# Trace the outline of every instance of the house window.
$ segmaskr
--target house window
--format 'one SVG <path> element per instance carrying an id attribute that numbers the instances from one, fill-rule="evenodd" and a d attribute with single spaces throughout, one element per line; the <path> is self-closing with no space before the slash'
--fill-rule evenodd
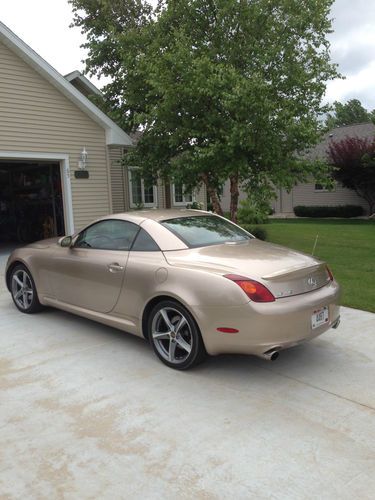
<path id="1" fill-rule="evenodd" d="M 187 193 L 185 192 L 185 188 L 183 184 L 174 184 L 172 185 L 173 195 L 173 204 L 179 206 L 177 205 L 181 205 L 185 206 L 185 205 L 194 201 L 194 197 L 192 193 Z"/>
<path id="2" fill-rule="evenodd" d="M 321 184 L 317 183 L 315 185 L 315 191 L 324 192 L 329 190 Z"/>
<path id="3" fill-rule="evenodd" d="M 129 182 L 130 200 L 130 204 L 131 208 L 148 207 L 155 207 L 157 203 L 157 190 L 156 186 L 149 183 L 142 178 L 137 170 L 138 169 L 129 169 Z"/>
<path id="4" fill-rule="evenodd" d="M 330 192 L 335 191 L 335 188 L 329 189 L 325 186 L 319 183 L 315 183 L 315 188 L 313 189 L 317 192 Z"/>

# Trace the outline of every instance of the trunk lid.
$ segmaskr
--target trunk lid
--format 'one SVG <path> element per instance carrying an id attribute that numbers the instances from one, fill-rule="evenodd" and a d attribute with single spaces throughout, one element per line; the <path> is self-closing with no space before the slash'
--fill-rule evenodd
<path id="1" fill-rule="evenodd" d="M 278 245 L 267 243 L 256 239 L 252 239 L 244 242 L 237 242 L 191 249 L 165 252 L 165 258 L 171 266 L 186 267 L 206 270 L 220 274 L 236 274 L 262 282 L 273 294 L 277 298 L 291 296 L 312 291 L 322 287 L 329 283 L 330 277 L 324 263 L 313 257 Z"/>

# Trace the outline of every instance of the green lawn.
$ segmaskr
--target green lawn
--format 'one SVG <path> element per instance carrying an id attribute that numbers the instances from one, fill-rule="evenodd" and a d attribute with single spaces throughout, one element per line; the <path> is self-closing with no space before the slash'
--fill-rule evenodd
<path id="1" fill-rule="evenodd" d="M 290 247 L 311 254 L 316 236 L 319 234 L 315 255 L 328 263 L 335 277 L 342 287 L 342 305 L 354 308 L 375 312 L 375 221 L 332 219 L 298 219 L 278 220 L 274 219 L 262 226 L 266 229 L 268 241 Z"/>

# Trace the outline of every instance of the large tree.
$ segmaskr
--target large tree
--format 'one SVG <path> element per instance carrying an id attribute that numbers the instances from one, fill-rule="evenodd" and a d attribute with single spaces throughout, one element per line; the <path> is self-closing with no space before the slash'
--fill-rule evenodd
<path id="1" fill-rule="evenodd" d="M 353 190 L 368 203 L 370 214 L 375 213 L 375 139 L 352 137 L 348 137 L 340 141 L 333 142 L 329 145 L 328 154 L 329 161 L 333 167 L 333 177 L 345 187 Z"/>
<path id="2" fill-rule="evenodd" d="M 190 189 L 204 183 L 216 211 L 221 213 L 219 191 L 226 179 L 230 179 L 232 221 L 236 219 L 240 183 L 245 183 L 256 189 L 271 184 L 291 188 L 296 181 L 303 181 L 318 168 L 302 161 L 299 153 L 316 143 L 319 137 L 319 117 L 325 109 L 321 103 L 328 80 L 337 76 L 336 69 L 330 62 L 327 34 L 331 31 L 330 8 L 333 0 L 160 0 L 156 7 L 142 0 L 70 0 L 74 11 L 74 25 L 79 26 L 86 35 L 89 53 L 86 63 L 88 72 L 111 77 L 112 82 L 103 89 L 112 116 L 127 130 L 142 129 L 143 134 L 136 149 L 128 157 L 128 162 L 139 165 L 147 175 L 174 178 Z"/>
<path id="3" fill-rule="evenodd" d="M 368 112 L 358 99 L 351 99 L 345 103 L 341 103 L 336 100 L 333 104 L 333 111 L 327 115 L 326 124 L 327 129 L 331 129 L 335 127 L 343 126 L 374 121 L 375 117 L 375 110 Z"/>

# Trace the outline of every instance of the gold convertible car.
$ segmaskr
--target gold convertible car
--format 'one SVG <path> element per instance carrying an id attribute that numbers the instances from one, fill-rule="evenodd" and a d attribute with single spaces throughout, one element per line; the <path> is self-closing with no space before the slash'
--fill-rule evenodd
<path id="1" fill-rule="evenodd" d="M 326 264 L 310 256 L 276 245 L 260 241 L 238 226 L 221 217 L 208 212 L 193 210 L 146 210 L 113 215 L 97 220 L 73 236 L 43 240 L 13 251 L 7 262 L 6 283 L 16 306 L 22 313 L 33 313 L 45 306 L 52 306 L 120 329 L 148 339 L 157 356 L 168 366 L 178 369 L 187 369 L 197 364 L 208 354 L 232 353 L 253 354 L 269 360 L 275 359 L 280 351 L 315 337 L 339 325 L 339 287 Z"/>

